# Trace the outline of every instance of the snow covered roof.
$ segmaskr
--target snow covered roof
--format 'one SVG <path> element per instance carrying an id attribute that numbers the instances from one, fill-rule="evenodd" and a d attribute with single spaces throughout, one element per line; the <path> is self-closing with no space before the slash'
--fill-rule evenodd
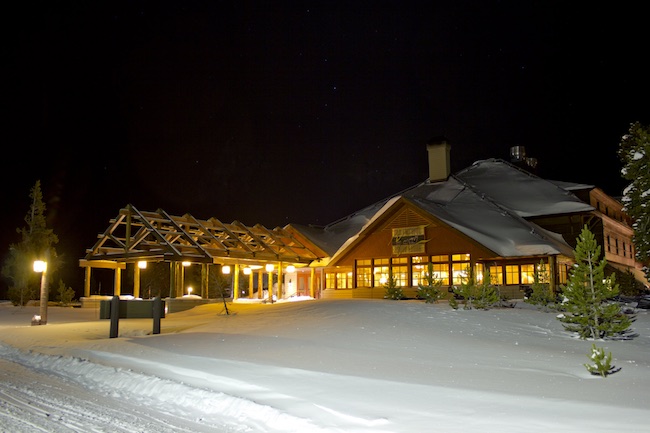
<path id="1" fill-rule="evenodd" d="M 569 191 L 549 181 L 542 179 L 507 162 L 499 159 L 487 159 L 489 160 L 478 161 L 469 167 L 455 174 L 459 179 L 525 218 L 547 215 L 567 214 L 581 212 L 588 212 L 595 209 L 582 201 Z"/>
<path id="2" fill-rule="evenodd" d="M 433 183 L 426 181 L 369 206 L 324 227 L 311 227 L 303 233 L 334 258 L 339 255 L 377 218 L 389 209 L 401 197 L 479 243 L 501 257 L 516 257 L 561 254 L 572 257 L 572 249 L 560 235 L 548 231 L 524 218 L 533 217 L 588 212 L 595 209 L 580 200 L 570 192 L 553 183 L 526 172 L 502 160 L 491 159 L 476 162 L 471 166 L 449 177 L 446 181 Z"/>

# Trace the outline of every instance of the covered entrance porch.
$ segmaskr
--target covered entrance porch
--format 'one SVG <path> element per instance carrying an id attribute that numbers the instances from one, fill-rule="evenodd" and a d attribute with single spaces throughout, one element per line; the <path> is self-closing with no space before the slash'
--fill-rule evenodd
<path id="1" fill-rule="evenodd" d="M 316 297 L 322 281 L 319 261 L 327 255 L 291 227 L 269 229 L 261 225 L 247 226 L 237 221 L 227 224 L 215 218 L 200 220 L 189 214 L 174 217 L 161 209 L 154 211 L 140 211 L 130 204 L 122 208 L 92 248 L 88 249 L 84 258 L 78 262 L 85 269 L 84 298 L 90 298 L 93 272 L 98 269 L 110 269 L 113 273 L 112 296 L 130 295 L 140 299 L 144 293 L 141 289 L 141 276 L 151 264 L 165 264 L 168 274 L 168 283 L 165 292 L 159 295 L 172 299 L 190 296 L 203 299 L 208 299 L 217 274 L 229 281 L 229 287 L 220 287 L 222 296 L 231 297 L 235 300 L 241 297 L 271 301 L 299 295 Z M 198 287 L 187 287 L 184 280 L 189 269 L 193 269 L 195 274 L 200 274 Z M 128 287 L 122 287 L 124 281 L 129 281 Z M 123 278 L 123 272 L 129 273 L 128 278 Z"/>

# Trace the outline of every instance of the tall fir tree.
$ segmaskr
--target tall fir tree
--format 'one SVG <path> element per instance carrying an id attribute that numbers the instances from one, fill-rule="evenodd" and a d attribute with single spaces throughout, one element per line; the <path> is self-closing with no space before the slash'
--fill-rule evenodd
<path id="1" fill-rule="evenodd" d="M 624 190 L 622 200 L 626 213 L 633 219 L 634 236 L 633 240 L 636 253 L 636 259 L 645 265 L 643 269 L 647 280 L 650 281 L 650 158 L 650 127 L 641 125 L 638 121 L 631 125 L 628 133 L 622 137 L 618 153 L 623 165 L 621 172 L 623 177 L 631 182 Z"/>
<path id="2" fill-rule="evenodd" d="M 26 226 L 16 229 L 21 236 L 21 242 L 17 244 L 11 244 L 9 254 L 2 268 L 3 275 L 12 281 L 12 293 L 19 294 L 21 306 L 38 292 L 30 286 L 38 283 L 38 277 L 33 271 L 33 262 L 38 259 L 47 261 L 48 270 L 47 274 L 50 278 L 61 264 L 54 247 L 58 242 L 58 238 L 51 229 L 47 228 L 45 212 L 46 208 L 43 197 L 40 180 L 38 180 L 32 188 L 29 195 L 31 202 L 29 209 L 25 217 Z"/>
<path id="3" fill-rule="evenodd" d="M 581 339 L 626 338 L 631 336 L 630 328 L 633 318 L 623 313 L 619 304 L 611 301 L 618 293 L 618 286 L 615 281 L 614 274 L 607 278 L 605 276 L 606 259 L 600 259 L 601 248 L 597 243 L 593 234 L 585 226 L 581 232 L 574 252 L 576 261 L 576 265 L 572 268 L 567 285 L 562 287 L 566 300 L 564 304 L 565 312 L 558 317 L 567 331 L 577 333 Z"/>

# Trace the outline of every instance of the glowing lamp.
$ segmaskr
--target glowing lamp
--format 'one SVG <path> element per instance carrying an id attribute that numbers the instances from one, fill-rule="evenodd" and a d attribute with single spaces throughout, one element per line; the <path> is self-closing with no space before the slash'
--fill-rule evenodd
<path id="1" fill-rule="evenodd" d="M 34 261 L 33 266 L 34 271 L 37 272 L 45 272 L 47 268 L 47 263 L 44 261 L 36 260 L 38 261 Z"/>
<path id="2" fill-rule="evenodd" d="M 250 267 L 246 267 L 243 269 L 243 273 L 246 275 L 250 275 L 252 273 L 252 269 Z"/>
<path id="3" fill-rule="evenodd" d="M 223 265 L 222 268 L 222 273 L 228 275 L 226 274 L 230 274 L 231 270 L 230 266 L 228 265 Z"/>
<path id="4" fill-rule="evenodd" d="M 274 265 L 272 264 L 266 264 L 265 268 L 268 273 L 272 272 L 274 269 Z"/>
<path id="5" fill-rule="evenodd" d="M 287 266 L 286 270 L 288 273 L 292 273 L 295 272 L 295 266 L 291 265 Z"/>
<path id="6" fill-rule="evenodd" d="M 146 269 L 147 267 L 147 262 L 145 261 L 138 261 L 138 263 L 137 264 L 139 269 Z"/>

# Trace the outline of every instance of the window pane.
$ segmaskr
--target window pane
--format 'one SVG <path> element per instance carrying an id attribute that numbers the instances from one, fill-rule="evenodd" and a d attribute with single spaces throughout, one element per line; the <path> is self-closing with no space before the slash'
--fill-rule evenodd
<path id="1" fill-rule="evenodd" d="M 452 284 L 459 285 L 467 281 L 469 275 L 468 268 L 470 263 L 452 263 L 452 269 L 453 275 L 452 280 Z"/>
<path id="2" fill-rule="evenodd" d="M 362 267 L 357 269 L 357 287 L 372 287 L 372 273 L 370 267 Z"/>
<path id="3" fill-rule="evenodd" d="M 326 276 L 326 289 L 335 289 L 336 287 L 336 274 L 334 273 L 327 273 Z"/>
<path id="4" fill-rule="evenodd" d="M 506 284 L 518 284 L 520 283 L 519 276 L 519 266 L 517 265 L 507 265 L 506 268 Z"/>
<path id="5" fill-rule="evenodd" d="M 492 284 L 498 285 L 502 285 L 503 283 L 503 268 L 500 266 L 491 266 L 489 267 L 490 271 L 490 279 Z"/>
<path id="6" fill-rule="evenodd" d="M 424 264 L 428 262 L 429 261 L 427 256 L 416 256 L 412 257 L 412 263 L 415 264 Z"/>
<path id="7" fill-rule="evenodd" d="M 449 266 L 446 262 L 445 264 L 432 264 L 432 268 L 434 279 L 441 280 L 441 284 L 448 286 L 450 285 L 449 272 Z"/>
<path id="8" fill-rule="evenodd" d="M 531 285 L 529 284 L 534 284 L 534 278 L 535 266 L 532 264 L 524 264 L 520 266 L 521 272 L 521 283 L 524 284 Z"/>
<path id="9" fill-rule="evenodd" d="M 403 287 L 407 286 L 408 282 L 408 266 L 393 266 L 392 270 L 394 279 L 398 287 Z"/>
<path id="10" fill-rule="evenodd" d="M 452 255 L 452 261 L 456 262 L 463 261 L 470 261 L 470 254 L 466 253 L 464 254 L 456 254 Z"/>
<path id="11" fill-rule="evenodd" d="M 414 261 L 412 267 L 412 286 L 416 287 L 420 284 L 427 284 L 426 276 L 428 271 L 428 264 L 424 264 L 419 262 Z"/>
<path id="12" fill-rule="evenodd" d="M 387 283 L 388 277 L 388 267 L 387 265 L 385 266 L 376 266 L 373 268 L 374 286 L 375 287 L 379 287 Z"/>

